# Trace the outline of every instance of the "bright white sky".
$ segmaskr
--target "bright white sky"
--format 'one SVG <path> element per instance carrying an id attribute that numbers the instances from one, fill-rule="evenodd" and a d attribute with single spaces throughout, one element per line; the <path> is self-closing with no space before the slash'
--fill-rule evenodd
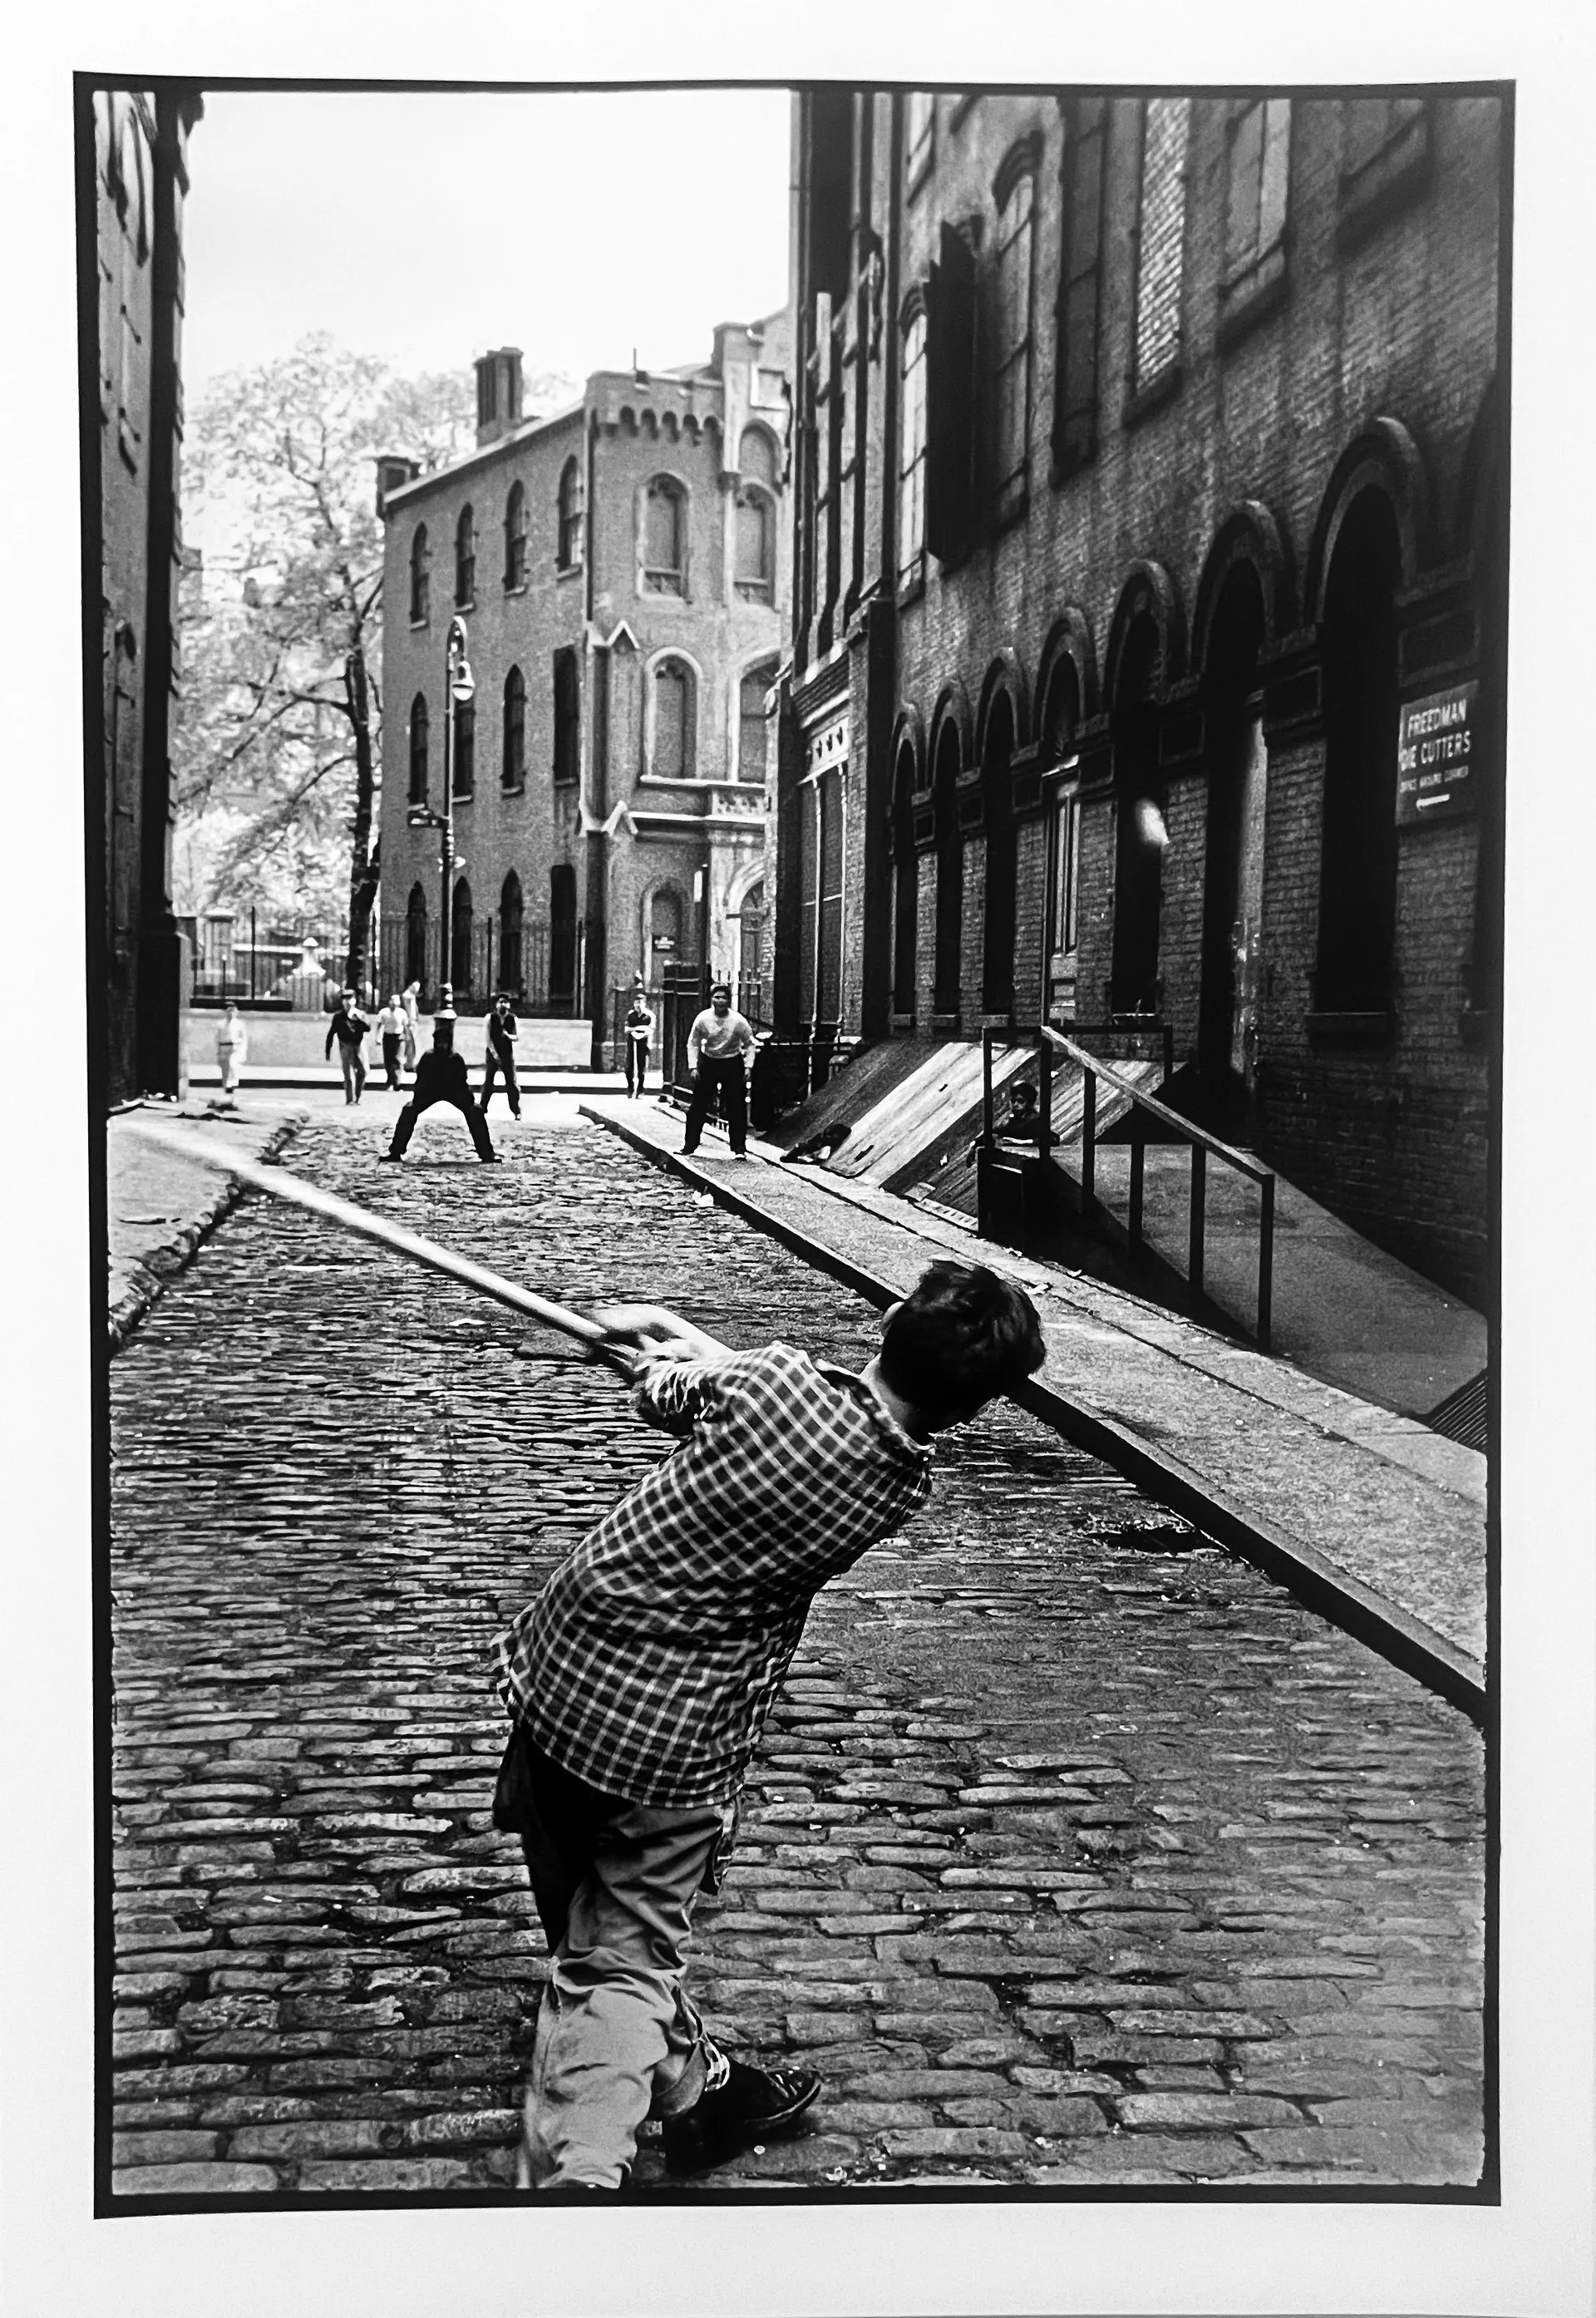
<path id="1" fill-rule="evenodd" d="M 211 94 L 190 148 L 192 185 L 185 213 L 184 389 L 194 400 L 218 373 L 278 355 L 316 328 L 407 370 L 461 369 L 490 346 L 519 344 L 529 373 L 560 370 L 578 381 L 602 366 L 674 367 L 707 355 L 715 322 L 754 319 L 786 300 L 790 100 L 785 90 L 694 90 L 605 94 Z"/>

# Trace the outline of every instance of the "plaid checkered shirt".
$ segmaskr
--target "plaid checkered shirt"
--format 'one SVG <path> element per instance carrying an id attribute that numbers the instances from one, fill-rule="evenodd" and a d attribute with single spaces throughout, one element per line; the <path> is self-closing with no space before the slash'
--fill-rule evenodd
<path id="1" fill-rule="evenodd" d="M 711 1361 L 656 1358 L 643 1370 L 633 1402 L 644 1418 L 687 1437 L 591 1530 L 498 1642 L 501 1696 L 542 1751 L 592 1786 L 665 1808 L 724 1802 L 733 1796 L 802 1630 L 813 1592 L 901 1526 L 930 1493 L 932 1451 L 901 1428 L 859 1378 L 781 1343 Z"/>

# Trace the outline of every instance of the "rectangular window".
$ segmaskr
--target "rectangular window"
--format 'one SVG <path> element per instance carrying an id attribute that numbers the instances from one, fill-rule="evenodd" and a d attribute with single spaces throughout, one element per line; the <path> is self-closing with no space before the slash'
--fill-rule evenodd
<path id="1" fill-rule="evenodd" d="M 1091 459 L 1097 447 L 1098 371 L 1104 164 L 1107 141 L 1107 100 L 1100 98 L 1072 99 L 1066 112 L 1063 164 L 1063 197 L 1053 449 L 1054 477 L 1057 481 Z"/>
<path id="2" fill-rule="evenodd" d="M 905 125 L 905 178 L 907 190 L 912 193 L 928 175 L 934 154 L 936 98 L 931 91 L 910 91 L 907 100 Z"/>
<path id="3" fill-rule="evenodd" d="M 553 656 L 553 780 L 558 784 L 574 784 L 579 777 L 579 686 L 576 650 L 566 646 L 556 651 Z"/>
<path id="4" fill-rule="evenodd" d="M 923 575 L 925 539 L 925 484 L 927 442 L 926 382 L 927 321 L 923 310 L 913 314 L 903 334 L 899 494 L 899 582 L 905 588 L 916 583 Z"/>
<path id="5" fill-rule="evenodd" d="M 997 254 L 998 360 L 994 382 L 994 513 L 1000 521 L 1024 505 L 1027 481 L 1029 404 L 1032 338 L 1032 313 L 1034 179 L 1028 173 L 1018 180 L 1000 217 Z"/>
<path id="6" fill-rule="evenodd" d="M 1343 165 L 1339 188 L 1338 248 L 1353 249 L 1429 184 L 1430 159 L 1430 106 L 1426 97 L 1400 95 L 1349 99 L 1343 104 Z"/>
<path id="7" fill-rule="evenodd" d="M 945 564 L 958 561 L 968 550 L 972 512 L 973 441 L 973 351 L 975 344 L 975 278 L 972 252 L 958 233 L 945 222 L 940 230 L 939 256 L 928 285 L 926 525 L 926 547 Z"/>
<path id="8" fill-rule="evenodd" d="M 1187 200 L 1186 169 L 1191 102 L 1189 97 L 1148 99 L 1144 102 L 1137 247 L 1133 395 L 1176 371 L 1180 349 L 1184 241 Z"/>
<path id="9" fill-rule="evenodd" d="M 1055 806 L 1051 842 L 1052 869 L 1048 919 L 1048 948 L 1053 973 L 1061 973 L 1079 944 L 1078 916 L 1080 806 L 1078 791 L 1073 786 L 1061 793 Z"/>
<path id="10" fill-rule="evenodd" d="M 1220 292 L 1220 342 L 1275 307 L 1285 284 L 1291 105 L 1287 98 L 1251 100 L 1233 115 L 1228 126 L 1225 265 Z"/>

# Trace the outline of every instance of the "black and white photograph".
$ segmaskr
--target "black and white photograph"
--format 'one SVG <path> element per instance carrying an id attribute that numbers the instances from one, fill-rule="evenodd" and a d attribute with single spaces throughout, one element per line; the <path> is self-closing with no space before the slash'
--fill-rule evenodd
<path id="1" fill-rule="evenodd" d="M 28 873 L 81 896 L 38 966 L 77 1145 L 84 1468 L 70 1491 L 68 1619 L 30 1642 L 83 1668 L 73 1793 L 84 1938 L 68 2209 L 127 2297 L 19 2306 L 255 2310 L 1578 2309 L 1585 2115 L 1547 2160 L 1521 2140 L 1527 2056 L 1590 2026 L 1535 2017 L 1524 1912 L 1585 1936 L 1589 1826 L 1551 1882 L 1512 1882 L 1515 1847 L 1543 1842 L 1505 1727 L 1547 1702 L 1514 1616 L 1528 1579 L 1549 1629 L 1589 1607 L 1589 1537 L 1513 1510 L 1532 1400 L 1559 1401 L 1556 1313 L 1522 1325 L 1542 1201 L 1589 1240 L 1585 1131 L 1558 1125 L 1514 1041 L 1538 905 L 1514 871 L 1537 470 L 1521 495 L 1520 388 L 1545 258 L 1517 229 L 1529 141 L 1513 70 L 1362 67 L 1206 71 L 1122 36 L 1113 73 L 1053 37 L 922 68 L 911 32 L 766 71 L 700 38 L 686 69 L 536 66 L 534 40 L 327 67 L 140 37 L 136 18 L 53 83 L 76 469 L 60 481 L 81 544 L 81 605 L 55 607 L 67 691 L 48 775 L 83 820 Z M 1555 2222 L 1545 2278 L 1505 2250 L 1530 2165 Z M 1569 1691 L 1569 1797 L 1587 1796 L 1588 1636 Z"/>

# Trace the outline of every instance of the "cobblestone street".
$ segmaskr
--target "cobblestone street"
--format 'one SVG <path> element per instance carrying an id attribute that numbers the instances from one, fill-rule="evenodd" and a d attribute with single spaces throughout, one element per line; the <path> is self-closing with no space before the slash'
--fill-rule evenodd
<path id="1" fill-rule="evenodd" d="M 820 1596 L 750 1780 L 736 1861 L 720 1901 L 699 1914 L 693 1986 L 732 2048 L 815 2066 L 826 2080 L 811 2130 L 702 2178 L 690 2193 L 872 2184 L 1475 2183 L 1482 2165 L 1483 1746 L 1466 1719 L 1020 1412 L 1006 1407 L 942 1443 L 929 1511 Z M 504 1722 L 491 1684 L 491 1638 L 602 1508 L 670 1443 L 632 1416 L 618 1380 L 484 1301 L 278 1204 L 247 1198 L 169 1287 L 112 1364 L 116 1971 L 113 2188 L 129 2195 L 503 2189 L 513 2179 L 519 2094 L 542 1961 L 518 1848 L 488 1817 Z M 560 1300 L 659 1299 L 739 1345 L 776 1336 L 860 1365 L 878 1328 L 865 1303 L 551 1100 L 493 1127 L 507 1165 L 479 1169 L 454 1118 L 435 1113 L 401 1170 L 376 1167 L 389 1110 L 318 1111 L 283 1155 L 293 1168 Z M 646 2143 L 637 2183 L 665 2183 Z"/>

